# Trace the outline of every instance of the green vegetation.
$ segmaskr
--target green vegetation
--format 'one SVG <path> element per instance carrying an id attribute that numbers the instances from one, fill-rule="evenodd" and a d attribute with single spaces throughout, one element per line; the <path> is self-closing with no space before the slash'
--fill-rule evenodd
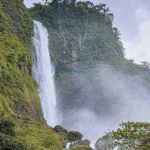
<path id="1" fill-rule="evenodd" d="M 0 127 L 1 131 L 0 132 L 0 149 L 5 150 L 7 147 L 7 150 L 29 150 L 33 149 L 40 150 L 51 150 L 51 149 L 55 150 L 59 150 L 63 148 L 64 144 L 67 141 L 63 141 L 63 136 L 61 136 L 58 134 L 53 130 L 42 123 L 36 122 L 37 121 L 32 121 L 30 118 L 26 118 L 14 116 L 6 117 L 5 116 L 1 116 Z"/>
<path id="2" fill-rule="evenodd" d="M 95 5 L 89 1 L 85 2 L 67 1 L 53 0 L 52 2 L 46 1 L 47 5 L 35 4 L 35 7 L 30 9 L 30 13 L 34 19 L 41 21 L 47 28 L 49 32 L 50 47 L 52 54 L 52 58 L 55 64 L 56 68 L 56 80 L 61 81 L 71 75 L 69 75 L 73 71 L 87 69 L 101 63 L 102 64 L 108 64 L 112 65 L 118 69 L 119 71 L 123 71 L 125 73 L 145 75 L 147 76 L 147 72 L 150 72 L 142 65 L 134 64 L 132 60 L 125 59 L 124 54 L 124 49 L 122 44 L 120 40 L 120 34 L 117 28 L 113 27 L 113 23 L 114 17 L 106 5 L 101 3 L 99 5 Z"/>
<path id="3" fill-rule="evenodd" d="M 31 42 L 32 28 L 32 20 L 31 18 L 27 12 L 26 8 L 23 5 L 23 0 L 17 0 L 11 1 L 1 0 L 0 3 L 0 34 L 11 35 L 18 37 L 23 43 L 21 44 L 31 46 Z"/>
<path id="4" fill-rule="evenodd" d="M 80 132 L 76 131 L 69 131 L 68 135 L 69 133 L 68 137 L 69 141 L 74 141 L 81 140 L 83 136 Z"/>
<path id="5" fill-rule="evenodd" d="M 78 147 L 71 148 L 71 150 L 94 150 L 88 146 L 76 146 Z"/>
<path id="6" fill-rule="evenodd" d="M 31 65 L 32 61 L 31 52 L 31 44 L 32 22 L 29 16 L 27 11 L 20 0 L 10 1 L 10 2 L 1 0 L 0 4 L 1 8 L 0 26 L 5 27 L 0 33 L 0 61 L 1 59 L 0 66 L 0 107 L 1 113 L 4 113 L 6 115 L 12 115 L 27 116 L 36 120 L 43 120 L 42 117 L 38 94 L 37 91 L 37 86 L 30 76 L 31 72 Z M 15 30 L 17 32 L 12 32 Z"/>
<path id="7" fill-rule="evenodd" d="M 37 90 L 37 85 L 31 77 L 31 65 L 32 61 L 31 40 L 33 29 L 32 24 L 32 20 L 23 4 L 23 0 L 15 0 L 11 1 L 1 0 L 0 3 L 0 150 L 35 150 L 59 150 L 63 148 L 66 141 L 67 140 L 63 140 L 63 136 L 57 133 L 46 125 L 42 113 L 39 98 Z"/>
<path id="8" fill-rule="evenodd" d="M 108 7 L 104 4 L 95 5 L 89 2 L 61 1 L 54 0 L 56 1 L 49 2 L 47 5 L 35 4 L 35 7 L 30 10 L 31 15 L 36 19 L 39 20 L 45 24 L 49 32 L 50 44 L 50 48 L 52 52 L 52 56 L 54 60 L 56 68 L 56 72 L 72 70 L 74 69 L 74 64 L 77 63 L 79 67 L 85 67 L 95 63 L 104 62 L 108 62 L 115 57 L 120 57 L 119 58 L 124 56 L 124 50 L 122 44 L 119 39 L 119 33 L 117 28 L 112 27 L 113 19 L 113 14 L 110 12 Z"/>
<path id="9" fill-rule="evenodd" d="M 128 122 L 126 123 L 122 123 L 120 128 L 115 131 L 113 131 L 107 134 L 99 140 L 104 140 L 104 141 L 110 138 L 110 136 L 113 140 L 111 144 L 109 146 L 113 148 L 115 147 L 119 147 L 120 150 L 125 150 L 123 149 L 130 150 L 148 150 L 150 147 L 150 123 L 132 122 Z"/>
<path id="10" fill-rule="evenodd" d="M 124 57 L 124 49 L 120 40 L 120 34 L 117 28 L 112 26 L 114 17 L 112 13 L 110 12 L 108 7 L 104 4 L 95 5 L 90 2 L 61 1 L 57 0 L 53 0 L 52 2 L 46 2 L 46 5 L 42 6 L 41 4 L 35 4 L 35 7 L 30 10 L 31 15 L 36 19 L 41 21 L 47 28 L 49 32 L 50 49 L 52 53 L 52 57 L 55 63 L 56 69 L 56 79 L 57 91 L 62 91 L 63 95 L 66 99 L 60 98 L 64 103 L 64 108 L 66 108 L 65 102 L 70 102 L 70 97 L 76 97 L 76 94 L 81 87 L 76 85 L 74 78 L 76 74 L 83 76 L 82 72 L 86 71 L 86 73 L 95 66 L 99 64 L 108 64 L 112 66 L 119 72 L 129 75 L 136 75 L 143 79 L 144 86 L 150 88 L 149 65 L 147 62 L 144 62 L 140 65 L 133 63 L 133 60 L 129 60 Z M 123 124 L 122 128 L 109 134 L 117 141 L 110 146 L 117 145 L 123 149 L 135 149 L 144 150 L 149 149 L 149 136 L 148 129 L 144 128 L 149 124 L 143 123 L 133 123 L 129 123 Z M 71 148 L 74 150 L 83 149 L 88 149 L 84 147 L 80 146 L 75 148 Z M 137 140 L 140 140 L 139 144 L 138 145 Z M 75 104 L 72 99 L 72 104 Z"/>

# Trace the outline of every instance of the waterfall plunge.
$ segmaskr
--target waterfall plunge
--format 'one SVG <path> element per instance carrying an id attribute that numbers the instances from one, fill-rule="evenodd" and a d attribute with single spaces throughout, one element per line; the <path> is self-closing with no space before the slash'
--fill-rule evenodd
<path id="1" fill-rule="evenodd" d="M 49 50 L 48 32 L 46 28 L 39 22 L 38 21 L 34 21 L 34 35 L 33 37 L 34 57 L 33 61 L 34 60 L 32 69 L 32 73 L 33 77 L 37 82 L 39 86 L 39 93 L 41 101 L 42 108 L 45 120 L 46 120 L 48 125 L 51 126 L 55 126 L 56 124 L 56 96 L 55 92 L 54 79 L 53 80 L 54 75 L 54 71 L 51 60 Z"/>

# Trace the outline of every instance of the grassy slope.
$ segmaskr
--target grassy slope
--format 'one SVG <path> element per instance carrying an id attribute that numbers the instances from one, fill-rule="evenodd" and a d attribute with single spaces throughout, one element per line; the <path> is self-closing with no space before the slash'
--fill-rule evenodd
<path id="1" fill-rule="evenodd" d="M 32 25 L 32 21 L 29 16 L 21 0 L 10 0 L 12 1 L 1 0 L 0 3 L 0 149 L 21 150 L 25 149 L 30 150 L 60 150 L 63 146 L 63 140 L 61 136 L 46 125 L 43 120 L 39 99 L 37 91 L 37 85 L 32 79 L 30 75 L 31 69 L 31 47 Z"/>

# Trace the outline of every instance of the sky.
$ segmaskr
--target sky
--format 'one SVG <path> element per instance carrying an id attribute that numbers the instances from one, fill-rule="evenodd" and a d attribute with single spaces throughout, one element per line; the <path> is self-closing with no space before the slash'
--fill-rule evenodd
<path id="1" fill-rule="evenodd" d="M 96 4 L 100 3 L 101 2 L 107 4 L 109 7 L 112 13 L 114 13 L 115 17 L 115 21 L 114 26 L 117 26 L 121 34 L 121 39 L 124 45 L 125 49 L 126 57 L 130 59 L 132 59 L 137 63 L 141 63 L 141 61 L 145 61 L 150 62 L 150 45 L 149 47 L 150 39 L 150 0 L 89 0 L 92 2 Z M 31 7 L 33 2 L 34 3 L 40 2 L 43 0 L 24 0 L 24 2 L 27 7 Z"/>

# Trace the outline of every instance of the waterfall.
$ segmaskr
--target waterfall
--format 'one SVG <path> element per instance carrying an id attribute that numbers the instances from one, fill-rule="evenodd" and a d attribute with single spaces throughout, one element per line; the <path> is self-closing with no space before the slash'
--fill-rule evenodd
<path id="1" fill-rule="evenodd" d="M 52 64 L 50 55 L 49 48 L 48 32 L 46 28 L 39 22 L 38 21 L 34 21 L 34 27 L 33 46 L 34 49 L 33 58 L 32 75 L 33 77 L 37 82 L 39 86 L 39 94 L 41 102 L 43 114 L 46 121 L 49 126 L 55 126 L 56 124 L 56 98 L 54 80 L 54 69 Z"/>

